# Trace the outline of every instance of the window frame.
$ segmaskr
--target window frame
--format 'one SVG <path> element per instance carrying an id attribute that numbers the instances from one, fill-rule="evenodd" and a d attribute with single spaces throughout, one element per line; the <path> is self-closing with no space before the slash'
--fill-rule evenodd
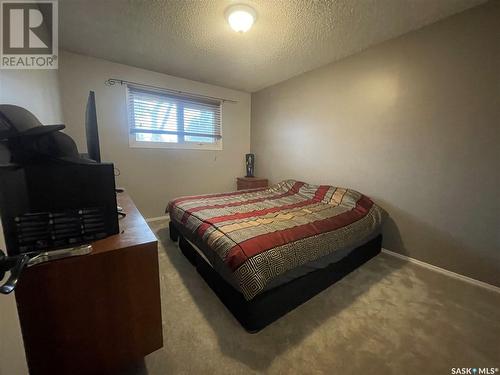
<path id="1" fill-rule="evenodd" d="M 131 113 L 132 109 L 130 105 L 130 87 L 135 87 L 132 85 L 126 85 L 126 98 L 127 120 L 127 128 L 129 139 L 129 148 L 156 149 L 172 149 L 195 150 L 200 150 L 219 151 L 223 150 L 223 101 L 220 102 L 220 134 L 221 138 L 212 143 L 204 142 L 164 142 L 142 141 L 137 141 L 136 136 L 137 133 L 132 133 L 130 129 L 136 125 L 131 123 L 133 117 Z M 145 90 L 141 87 L 140 90 L 149 91 L 152 93 L 163 93 L 159 90 Z M 187 95 L 184 97 L 187 99 L 195 100 Z M 179 96 L 183 96 L 181 93 Z"/>

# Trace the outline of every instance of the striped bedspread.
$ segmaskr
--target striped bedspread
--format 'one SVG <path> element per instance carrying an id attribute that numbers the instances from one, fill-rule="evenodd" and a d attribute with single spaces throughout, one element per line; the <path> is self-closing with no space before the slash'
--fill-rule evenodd
<path id="1" fill-rule="evenodd" d="M 361 193 L 349 189 L 323 185 L 312 185 L 292 180 L 287 180 L 267 188 L 248 190 L 210 195 L 181 197 L 169 202 L 167 209 L 173 222 L 181 229 L 187 239 L 201 245 L 218 256 L 233 277 L 237 285 L 248 301 L 264 290 L 274 279 L 290 270 L 330 254 L 340 249 L 353 248 L 366 242 L 379 234 L 384 215 L 384 211 Z"/>

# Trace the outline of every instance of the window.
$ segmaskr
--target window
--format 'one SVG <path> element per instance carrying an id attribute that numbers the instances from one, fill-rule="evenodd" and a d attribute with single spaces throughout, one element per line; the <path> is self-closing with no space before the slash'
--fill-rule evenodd
<path id="1" fill-rule="evenodd" d="M 128 85 L 128 101 L 130 140 L 130 147 L 199 149 L 222 150 L 221 102 L 216 100 L 193 98 L 187 96 L 171 94 L 144 89 Z"/>

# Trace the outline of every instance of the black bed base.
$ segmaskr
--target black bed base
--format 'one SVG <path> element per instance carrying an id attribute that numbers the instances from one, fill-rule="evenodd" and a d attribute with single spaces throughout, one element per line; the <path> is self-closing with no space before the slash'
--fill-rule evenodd
<path id="1" fill-rule="evenodd" d="M 179 247 L 188 260 L 195 266 L 198 272 L 227 308 L 247 331 L 251 333 L 257 332 L 330 286 L 381 252 L 382 234 L 363 245 L 359 246 L 338 262 L 331 264 L 325 268 L 314 271 L 287 283 L 266 291 L 256 296 L 250 301 L 245 300 L 244 296 L 223 279 L 191 245 L 179 232 L 174 223 L 170 222 L 169 226 L 171 239 L 176 242 L 179 238 Z"/>

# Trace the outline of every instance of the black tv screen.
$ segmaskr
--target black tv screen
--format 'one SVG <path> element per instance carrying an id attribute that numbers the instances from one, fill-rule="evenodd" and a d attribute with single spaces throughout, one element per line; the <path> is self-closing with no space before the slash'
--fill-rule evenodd
<path id="1" fill-rule="evenodd" d="M 95 94 L 92 90 L 89 93 L 86 109 L 85 123 L 86 131 L 87 149 L 88 157 L 93 160 L 97 162 L 101 162 L 100 150 L 97 119 L 95 99 Z"/>

